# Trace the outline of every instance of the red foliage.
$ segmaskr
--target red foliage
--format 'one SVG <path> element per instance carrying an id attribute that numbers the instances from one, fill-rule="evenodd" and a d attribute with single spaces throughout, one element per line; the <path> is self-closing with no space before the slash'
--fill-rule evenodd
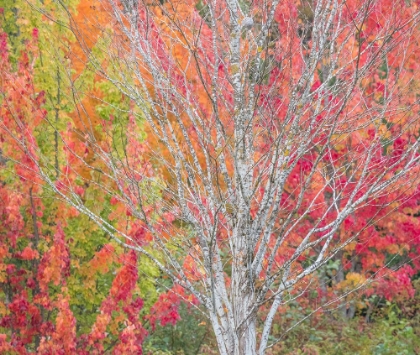
<path id="1" fill-rule="evenodd" d="M 150 314 L 146 316 L 154 330 L 158 322 L 162 326 L 169 324 L 175 325 L 177 321 L 181 319 L 179 312 L 179 307 L 182 301 L 185 301 L 188 306 L 199 304 L 197 300 L 193 295 L 187 295 L 184 289 L 180 285 L 176 285 L 171 289 L 166 292 L 160 295 L 158 300 L 152 308 Z"/>
<path id="2" fill-rule="evenodd" d="M 123 265 L 118 272 L 111 287 L 109 295 L 102 303 L 98 317 L 89 336 L 88 343 L 100 352 L 104 350 L 101 342 L 106 336 L 106 331 L 112 321 L 112 313 L 116 311 L 122 311 L 127 315 L 127 319 L 124 324 L 124 328 L 119 335 L 120 343 L 114 348 L 114 354 L 142 354 L 142 349 L 141 345 L 147 335 L 147 331 L 143 327 L 139 319 L 139 313 L 143 306 L 143 301 L 139 298 L 133 299 L 133 294 L 138 276 L 137 269 L 137 255 L 133 250 L 120 257 Z"/>

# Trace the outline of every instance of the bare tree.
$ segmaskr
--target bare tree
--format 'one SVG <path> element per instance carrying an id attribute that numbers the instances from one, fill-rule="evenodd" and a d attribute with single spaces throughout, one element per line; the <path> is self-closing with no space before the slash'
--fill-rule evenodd
<path id="1" fill-rule="evenodd" d="M 221 355 L 263 354 L 272 345 L 269 341 L 273 320 L 280 306 L 297 285 L 307 285 L 312 275 L 359 235 L 342 233 L 342 223 L 368 206 L 384 207 L 383 199 L 391 203 L 405 194 L 418 179 L 419 142 L 415 135 L 419 123 L 413 89 L 418 70 L 414 65 L 419 15 L 415 7 L 394 1 L 368 0 L 350 2 L 340 0 L 266 1 L 202 0 L 198 3 L 180 0 L 155 1 L 103 0 L 96 4 L 103 20 L 88 19 L 93 25 L 102 27 L 102 43 L 79 31 L 77 22 L 72 22 L 72 29 L 96 73 L 111 83 L 136 105 L 131 113 L 148 128 L 147 142 L 154 139 L 153 150 L 143 154 L 164 174 L 145 174 L 132 164 L 128 153 L 99 142 L 87 123 L 84 139 L 100 164 L 96 165 L 74 153 L 85 166 L 100 175 L 101 179 L 82 178 L 118 198 L 153 236 L 153 246 L 160 251 L 158 258 L 127 233 L 87 207 L 70 184 L 58 188 L 50 169 L 37 158 L 38 172 L 53 190 L 81 212 L 89 216 L 118 242 L 147 256 L 167 275 L 197 298 L 211 322 Z M 257 331 L 257 313 L 263 305 L 269 310 Z M 194 261 L 195 276 L 185 266 L 185 257 Z M 134 131 L 126 131 L 127 138 L 141 141 Z M 162 222 L 166 213 L 174 217 L 167 223 Z M 146 210 L 146 206 L 153 206 L 153 215 Z M 95 51 L 87 44 L 96 42 Z M 29 142 L 19 142 L 24 149 Z"/>

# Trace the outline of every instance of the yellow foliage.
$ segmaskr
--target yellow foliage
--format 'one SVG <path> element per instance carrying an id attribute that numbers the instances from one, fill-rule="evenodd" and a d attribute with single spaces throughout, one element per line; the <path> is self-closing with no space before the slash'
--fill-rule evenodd
<path id="1" fill-rule="evenodd" d="M 351 272 L 346 275 L 346 279 L 337 284 L 337 287 L 339 290 L 348 291 L 357 287 L 361 286 L 362 284 L 366 282 L 366 278 L 361 274 L 353 272 Z"/>

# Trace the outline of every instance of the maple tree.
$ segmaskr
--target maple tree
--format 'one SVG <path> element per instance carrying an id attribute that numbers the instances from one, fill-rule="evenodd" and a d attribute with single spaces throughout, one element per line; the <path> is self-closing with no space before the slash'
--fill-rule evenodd
<path id="1" fill-rule="evenodd" d="M 66 127 L 63 121 L 71 125 L 72 114 L 57 117 L 58 110 L 71 110 L 65 100 L 65 83 L 53 82 L 35 74 L 46 70 L 46 63 L 39 65 L 39 57 L 45 49 L 45 39 L 40 39 L 44 29 L 32 28 L 27 36 L 23 35 L 14 45 L 11 51 L 9 37 L 5 32 L 0 32 L 0 94 L 0 111 L 2 130 L 0 137 L 0 316 L 0 352 L 22 354 L 36 352 L 42 354 L 94 354 L 112 350 L 113 354 L 142 353 L 143 342 L 148 334 L 153 333 L 152 326 L 143 327 L 143 323 L 149 324 L 153 318 L 153 327 L 157 324 L 175 323 L 179 318 L 177 304 L 173 304 L 170 313 L 162 305 L 166 304 L 164 292 L 159 299 L 154 283 L 149 280 L 138 281 L 138 267 L 142 268 L 143 275 L 156 273 L 147 263 L 139 260 L 136 255 L 113 244 L 102 231 L 96 230 L 86 217 L 52 197 L 48 188 L 38 177 L 36 163 L 31 162 L 34 152 L 42 147 L 41 154 L 49 154 L 48 164 L 65 171 L 66 150 L 57 150 L 56 127 Z M 65 132 L 69 146 L 76 147 L 83 143 L 76 135 Z M 95 193 L 95 187 L 83 186 L 76 191 L 87 198 Z M 101 211 L 112 210 L 112 204 L 104 199 Z M 128 222 L 116 214 L 113 220 L 117 223 Z M 149 316 L 148 310 L 153 307 L 153 317 Z M 147 305 L 143 300 L 144 294 L 148 295 Z M 24 142 L 30 142 L 30 152 Z M 19 30 L 25 32 L 27 23 Z M 1 8 L 2 13 L 10 14 L 7 10 Z M 51 91 L 40 91 L 41 86 Z M 26 8 L 20 4 L 23 15 Z M 53 69 L 57 62 L 51 61 Z M 169 290 L 168 295 L 174 294 Z"/>
<path id="2" fill-rule="evenodd" d="M 13 136 L 25 149 L 23 165 L 30 169 L 62 199 L 95 222 L 120 245 L 131 250 L 126 257 L 135 259 L 135 251 L 146 257 L 173 280 L 181 297 L 204 308 L 211 322 L 221 354 L 263 354 L 277 341 L 269 336 L 280 306 L 302 295 L 314 284 L 319 288 L 319 300 L 325 303 L 330 297 L 351 302 L 349 293 L 369 278 L 374 281 L 366 292 L 392 298 L 402 291 L 412 294 L 410 278 L 418 269 L 418 210 L 419 126 L 417 110 L 419 16 L 417 4 L 391 0 L 250 2 L 224 1 L 104 1 L 90 3 L 91 11 L 69 13 L 71 28 L 77 41 L 75 54 L 101 83 L 114 85 L 118 99 L 108 98 L 98 91 L 92 92 L 81 107 L 88 106 L 74 127 L 58 134 L 66 150 L 65 164 L 56 179 L 57 167 L 45 159 L 30 135 Z M 109 320 L 109 309 L 120 297 L 115 289 L 105 301 L 94 329 L 99 340 Z M 102 213 L 84 195 L 86 185 L 108 196 L 112 213 Z M 132 321 L 122 335 L 121 345 L 133 352 L 142 336 L 142 329 Z M 162 296 L 163 322 L 175 321 L 177 300 Z M 108 101 L 113 111 L 99 119 L 89 106 Z M 343 302 L 343 312 L 350 317 L 355 309 Z M 134 278 L 135 271 L 127 267 L 120 272 Z M 59 314 L 69 317 L 63 298 Z M 330 265 L 339 265 L 328 275 Z M 130 314 L 139 310 L 137 302 Z M 151 243 L 157 253 L 146 247 Z M 142 125 L 148 134 L 145 140 Z"/>

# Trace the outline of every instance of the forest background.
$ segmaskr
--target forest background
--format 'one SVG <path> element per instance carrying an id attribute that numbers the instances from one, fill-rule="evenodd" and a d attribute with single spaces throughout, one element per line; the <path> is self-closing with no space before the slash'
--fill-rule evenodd
<path id="1" fill-rule="evenodd" d="M 202 314 L 197 300 L 173 283 L 146 258 L 118 245 L 87 217 L 57 198 L 30 170 L 32 163 L 3 130 L 0 137 L 0 352 L 7 354 L 137 354 L 214 354 L 216 347 L 209 322 Z M 96 30 L 86 19 L 98 17 L 95 2 L 71 0 L 63 7 L 60 2 L 44 0 L 39 8 L 37 2 L 0 0 L 0 119 L 9 132 L 16 132 L 14 114 L 27 125 L 19 130 L 38 147 L 56 169 L 56 183 L 59 188 L 61 176 L 68 176 L 68 161 L 81 176 L 92 173 L 78 161 L 71 158 L 70 150 L 80 151 L 85 160 L 94 159 L 83 137 L 83 127 L 88 116 L 99 141 L 106 140 L 104 127 L 112 125 L 115 136 L 130 131 L 147 140 L 147 133 L 131 114 L 132 103 L 110 84 L 95 74 L 81 47 L 70 31 L 71 24 L 66 9 L 70 9 L 79 32 Z M 345 250 L 350 261 L 348 267 L 343 267 L 339 258 L 332 260 L 317 273 L 317 283 L 301 296 L 285 304 L 274 323 L 273 336 L 281 339 L 268 353 L 273 354 L 414 354 L 420 353 L 420 264 L 418 257 L 420 250 L 420 225 L 418 221 L 418 192 L 417 188 L 407 203 L 393 206 L 393 210 L 376 225 L 377 237 L 351 244 Z M 148 234 L 133 225 L 129 211 L 95 185 L 80 185 L 75 182 L 75 190 L 87 205 L 98 214 L 143 240 L 146 248 L 158 257 Z M 152 148 L 126 139 L 124 144 L 136 153 Z M 157 168 L 150 162 L 143 159 L 140 163 L 148 171 Z M 90 43 L 93 52 L 98 43 Z M 58 131 L 65 139 L 65 145 L 58 135 Z M 347 228 L 359 228 L 356 223 Z"/>

